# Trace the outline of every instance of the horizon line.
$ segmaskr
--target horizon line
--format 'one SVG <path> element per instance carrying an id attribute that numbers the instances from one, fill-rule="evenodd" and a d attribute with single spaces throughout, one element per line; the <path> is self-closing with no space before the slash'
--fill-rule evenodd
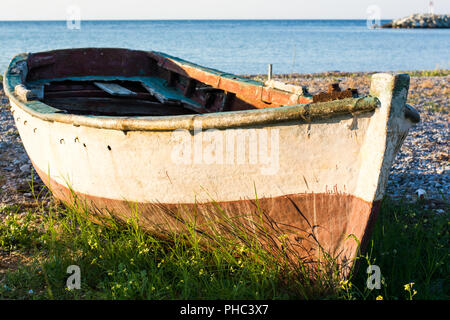
<path id="1" fill-rule="evenodd" d="M 149 19 L 101 19 L 80 19 L 80 21 L 193 21 L 191 20 L 198 21 L 317 21 L 327 20 L 334 21 L 347 21 L 351 20 L 355 21 L 364 21 L 368 18 L 306 18 L 177 18 L 159 19 L 161 18 Z M 0 22 L 63 22 L 69 19 L 22 19 L 24 20 L 6 19 L 7 20 L 0 19 Z M 383 18 L 382 20 L 392 20 L 395 18 Z"/>

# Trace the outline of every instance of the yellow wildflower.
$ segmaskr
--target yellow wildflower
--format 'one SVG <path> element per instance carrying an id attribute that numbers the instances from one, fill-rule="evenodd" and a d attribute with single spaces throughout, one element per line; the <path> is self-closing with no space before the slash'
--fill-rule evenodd
<path id="1" fill-rule="evenodd" d="M 406 291 L 410 291 L 412 287 L 414 284 L 414 282 L 410 282 L 412 283 L 406 284 L 404 286 L 404 290 Z"/>
<path id="2" fill-rule="evenodd" d="M 341 280 L 340 282 L 341 288 L 346 290 L 347 289 L 351 288 L 352 284 L 352 283 L 348 281 L 350 280 Z"/>
<path id="3" fill-rule="evenodd" d="M 417 294 L 417 290 L 413 289 L 414 282 L 410 282 L 412 283 L 406 284 L 404 286 L 404 290 L 409 292 L 409 298 L 411 301 L 413 297 Z"/>

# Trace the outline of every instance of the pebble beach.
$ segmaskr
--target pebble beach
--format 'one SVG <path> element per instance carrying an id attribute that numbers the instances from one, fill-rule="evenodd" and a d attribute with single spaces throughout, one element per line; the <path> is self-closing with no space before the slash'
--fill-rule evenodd
<path id="1" fill-rule="evenodd" d="M 426 205 L 438 214 L 445 212 L 450 192 L 450 175 L 449 144 L 450 74 L 449 70 L 444 70 L 442 74 L 430 76 L 418 71 L 412 74 L 408 100 L 419 112 L 421 117 L 421 122 L 410 130 L 409 134 L 395 160 L 391 170 L 386 195 L 394 200 L 412 202 L 417 201 L 418 197 L 428 200 Z M 41 190 L 45 190 L 42 182 L 34 170 L 22 144 L 9 109 L 8 100 L 0 86 L 0 206 L 6 206 L 18 204 L 26 206 L 36 202 L 36 196 Z M 328 84 L 339 81 L 341 89 L 356 88 L 361 95 L 368 94 L 370 82 L 370 73 L 324 73 L 322 74 L 302 74 L 274 75 L 275 79 L 296 85 L 307 86 L 311 94 L 327 91 Z M 44 191 L 37 198 L 41 201 L 52 201 L 52 197 L 42 197 Z M 264 77 L 255 75 L 247 77 L 256 79 Z"/>
<path id="2" fill-rule="evenodd" d="M 411 80 L 407 103 L 415 107 L 420 114 L 421 122 L 411 128 L 391 168 L 386 194 L 392 200 L 412 202 L 417 201 L 419 197 L 428 200 L 430 209 L 435 209 L 439 213 L 443 213 L 441 206 L 448 202 L 450 193 L 449 128 L 450 118 L 449 114 L 450 108 L 450 76 L 448 72 L 438 76 L 426 76 L 419 72 L 412 72 Z M 326 91 L 328 86 L 331 82 L 339 82 L 341 89 L 356 88 L 360 95 L 368 95 L 370 85 L 370 73 L 326 73 L 320 75 L 316 74 L 304 75 L 290 75 L 278 76 L 279 80 L 298 85 L 307 86 L 310 93 L 314 94 Z"/>

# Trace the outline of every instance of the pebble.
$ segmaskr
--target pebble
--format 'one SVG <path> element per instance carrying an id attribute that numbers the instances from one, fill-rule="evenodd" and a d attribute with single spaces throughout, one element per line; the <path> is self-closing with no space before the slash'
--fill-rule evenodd
<path id="1" fill-rule="evenodd" d="M 25 164 L 21 166 L 20 167 L 20 171 L 25 172 L 29 172 L 31 169 L 30 165 L 26 164 Z"/>

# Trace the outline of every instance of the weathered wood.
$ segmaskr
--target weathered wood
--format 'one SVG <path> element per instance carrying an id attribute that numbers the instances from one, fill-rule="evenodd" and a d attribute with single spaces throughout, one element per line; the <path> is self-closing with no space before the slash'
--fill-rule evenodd
<path id="1" fill-rule="evenodd" d="M 407 104 L 405 106 L 404 114 L 405 112 L 405 117 L 409 119 L 414 123 L 416 123 L 420 122 L 420 115 L 411 105 Z"/>
<path id="2" fill-rule="evenodd" d="M 94 82 L 95 85 L 104 91 L 114 96 L 131 96 L 136 95 L 136 93 L 115 83 L 99 82 Z"/>
<path id="3" fill-rule="evenodd" d="M 28 69 L 27 62 L 23 61 L 18 61 L 9 71 L 9 73 L 12 74 L 20 75 L 22 82 L 23 83 L 24 83 L 27 77 L 28 73 Z"/>
<path id="4" fill-rule="evenodd" d="M 196 91 L 204 92 L 209 93 L 216 93 L 223 92 L 223 90 L 221 89 L 209 86 L 204 86 L 206 87 L 200 87 L 196 88 Z"/>
<path id="5" fill-rule="evenodd" d="M 213 93 L 207 92 L 205 95 L 205 100 L 204 107 L 208 109 L 208 108 L 212 107 L 211 106 L 214 102 L 216 98 L 217 97 L 215 93 Z"/>
<path id="6" fill-rule="evenodd" d="M 142 82 L 143 87 L 151 94 L 161 103 L 165 103 L 169 101 L 169 99 L 166 94 L 164 94 L 162 90 L 167 91 L 167 88 L 164 88 L 162 84 L 158 83 L 158 79 L 154 79 L 157 81 L 148 81 Z"/>
<path id="7" fill-rule="evenodd" d="M 128 99 L 124 103 L 124 100 L 119 98 L 95 98 L 71 97 L 69 98 L 47 98 L 43 101 L 45 103 L 59 109 L 68 111 L 71 113 L 79 114 L 100 115 L 134 116 L 154 116 L 177 115 L 189 114 L 193 112 L 180 106 L 176 106 L 142 100 Z"/>
<path id="8" fill-rule="evenodd" d="M 170 87 L 175 86 L 176 82 L 178 78 L 178 73 L 172 72 L 174 71 L 169 71 L 168 86 Z"/>
<path id="9" fill-rule="evenodd" d="M 196 80 L 189 78 L 187 81 L 187 83 L 183 93 L 184 95 L 184 96 L 188 97 L 192 96 L 192 95 L 196 89 Z"/>
<path id="10" fill-rule="evenodd" d="M 102 90 L 97 90 L 88 89 L 84 90 L 62 90 L 58 91 L 54 90 L 50 91 L 45 91 L 45 98 L 58 98 L 81 97 L 111 97 L 110 94 Z M 136 95 L 130 96 L 130 98 L 153 101 L 156 102 L 154 98 L 151 94 L 147 92 L 143 93 L 139 91 Z"/>
<path id="11" fill-rule="evenodd" d="M 45 85 L 45 91 L 46 93 L 51 92 L 72 91 L 92 90 L 104 92 L 96 86 L 89 82 L 75 83 L 71 83 L 69 84 L 61 82 L 51 82 Z"/>
<path id="12" fill-rule="evenodd" d="M 32 91 L 35 95 L 36 97 L 36 99 L 41 100 L 44 98 L 44 85 L 35 85 L 31 86 L 28 86 L 28 89 Z"/>
<path id="13" fill-rule="evenodd" d="M 21 100 L 25 102 L 31 101 L 33 100 L 37 100 L 37 96 L 36 93 L 31 90 L 27 88 L 22 84 L 20 84 L 15 87 L 14 92 L 18 97 Z"/>
<path id="14" fill-rule="evenodd" d="M 52 53 L 45 53 L 47 54 L 36 55 L 32 54 L 30 55 L 30 59 L 28 59 L 28 65 L 30 69 L 43 67 L 51 65 L 55 63 L 55 55 Z"/>
<path id="15" fill-rule="evenodd" d="M 306 87 L 298 86 L 284 83 L 284 82 L 273 80 L 269 80 L 264 84 L 268 87 L 275 89 L 282 90 L 280 91 L 290 92 L 295 94 L 302 95 L 307 94 L 307 90 Z"/>
<path id="16" fill-rule="evenodd" d="M 172 88 L 167 87 L 164 80 L 154 77 L 149 77 L 142 81 L 143 87 L 150 93 L 159 101 L 162 103 L 180 103 L 193 110 L 201 110 L 202 108 L 201 104 L 185 96 L 181 93 Z"/>
<path id="17" fill-rule="evenodd" d="M 230 105 L 232 104 L 234 97 L 235 99 L 235 94 L 230 92 L 224 92 L 224 96 L 222 101 L 221 110 L 219 111 L 230 111 Z"/>

